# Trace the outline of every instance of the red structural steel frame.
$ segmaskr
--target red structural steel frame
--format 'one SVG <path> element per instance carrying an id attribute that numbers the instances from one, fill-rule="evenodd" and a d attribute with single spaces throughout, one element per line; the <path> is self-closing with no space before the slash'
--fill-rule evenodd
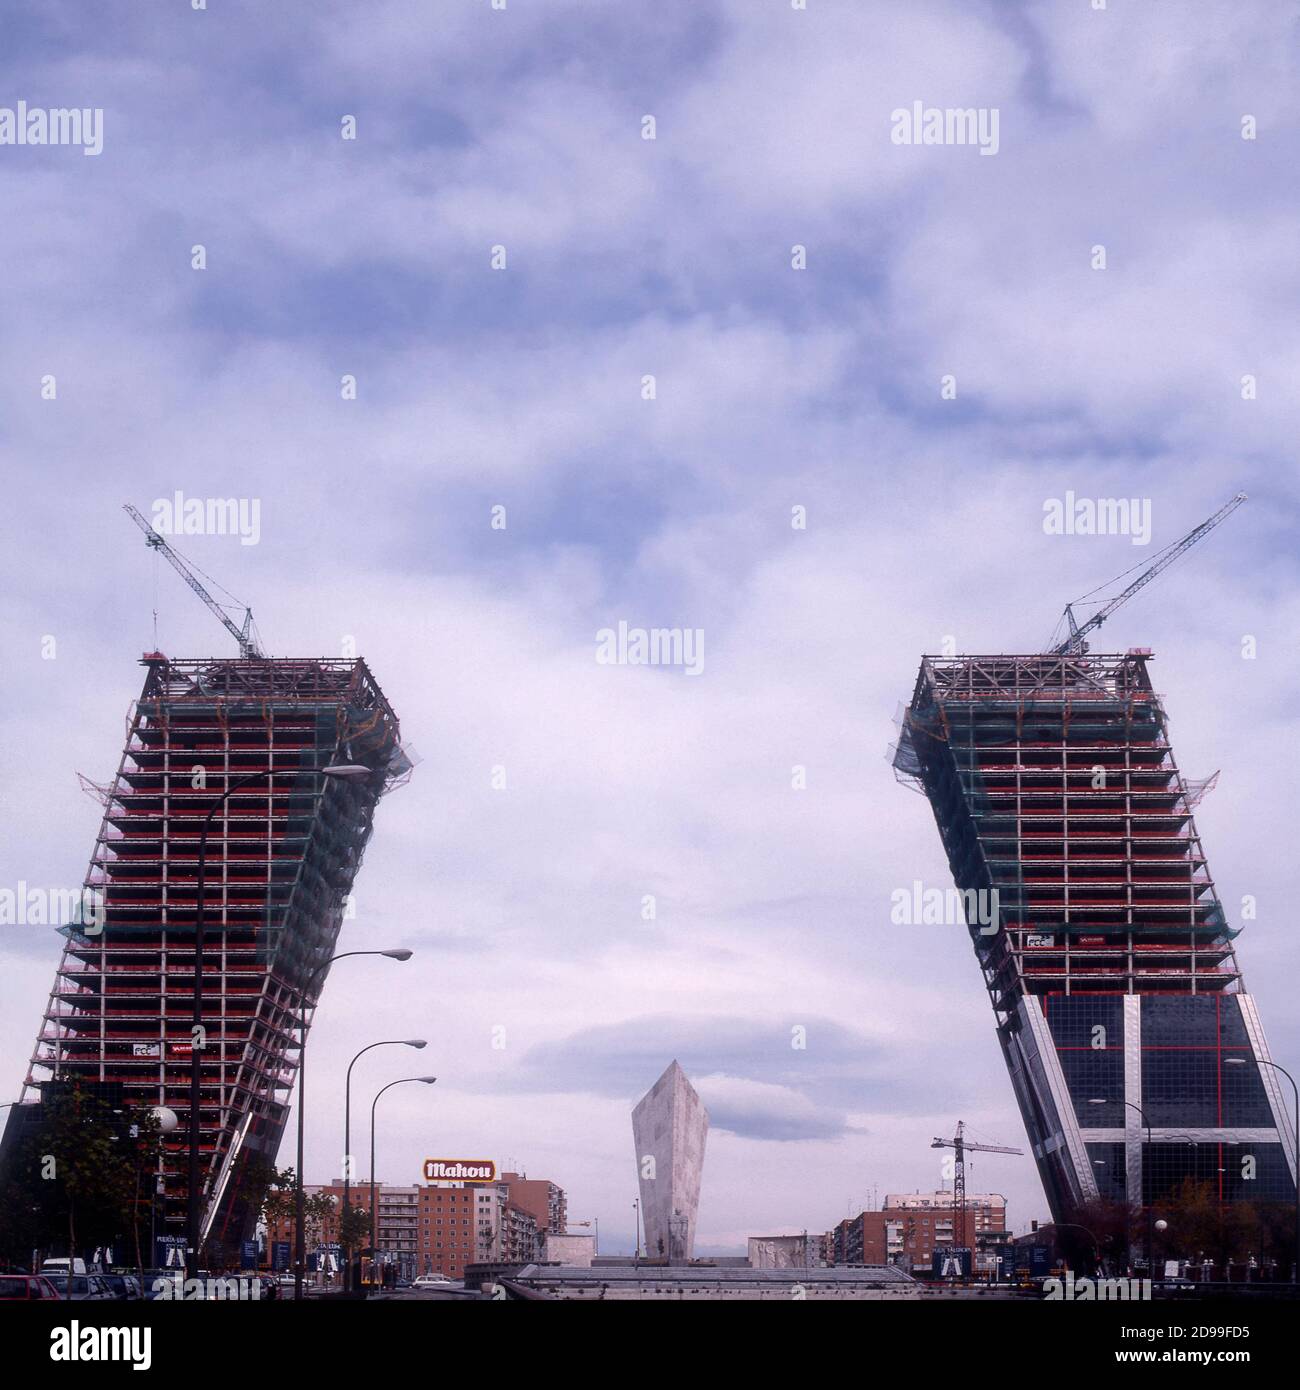
<path id="1" fill-rule="evenodd" d="M 206 1036 L 201 1069 L 200 1148 L 206 1174 L 208 1231 L 227 1243 L 250 1235 L 250 1214 L 240 1203 L 240 1180 L 251 1157 L 274 1160 L 297 1067 L 299 1009 L 309 1022 L 317 997 L 299 992 L 310 968 L 329 957 L 386 779 L 404 771 L 397 718 L 362 660 L 170 660 L 150 653 L 145 686 L 129 717 L 127 738 L 86 877 L 86 887 L 100 905 L 102 929 L 86 924 L 65 928 L 66 943 L 23 1090 L 55 1078 L 122 1084 L 128 1101 L 173 1108 L 183 1123 L 167 1140 L 162 1175 L 167 1213 L 179 1214 L 185 1199 L 199 842 L 204 819 L 228 787 L 251 774 L 263 775 L 222 802 L 210 825 L 206 852 L 204 978 Z M 321 777 L 320 768 L 336 761 L 363 762 L 377 770 L 373 782 L 344 784 Z"/>

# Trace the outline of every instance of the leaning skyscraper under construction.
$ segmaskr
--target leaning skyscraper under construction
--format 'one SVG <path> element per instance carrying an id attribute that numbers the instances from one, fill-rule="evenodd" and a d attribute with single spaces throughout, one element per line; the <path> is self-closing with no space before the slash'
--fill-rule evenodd
<path id="1" fill-rule="evenodd" d="M 969 914 L 970 932 L 1007 1066 L 1053 1215 L 1064 1222 L 1098 1197 L 1152 1210 L 1191 1181 L 1220 1203 L 1283 1203 L 1295 1197 L 1296 1143 L 1289 1090 L 1271 1059 L 1255 1002 L 1247 989 L 1193 813 L 1202 788 L 1185 778 L 1174 757 L 1166 711 L 1151 681 L 1149 650 L 1091 654 L 1071 621 L 1071 638 L 1048 654 L 924 657 L 893 763 L 929 797 L 956 886 L 998 907 L 988 925 Z"/>
<path id="2" fill-rule="evenodd" d="M 1254 1001 L 1247 991 L 1193 815 L 1196 793 L 1175 762 L 1164 706 L 1151 685 L 1147 653 L 924 658 L 895 765 L 918 781 L 931 803 L 955 881 L 962 890 L 997 890 L 995 931 L 976 923 L 970 930 L 1007 1064 L 1053 1215 L 1062 1221 L 1099 1196 L 1142 1206 L 1168 1199 L 1185 1179 L 1208 1183 L 1219 1202 L 1292 1200 L 1296 1153 L 1283 1084 L 1273 1068 Z"/>
<path id="3" fill-rule="evenodd" d="M 182 1126 L 166 1138 L 160 1229 L 186 1212 L 197 922 L 201 896 L 204 918 L 199 1112 L 200 1240 L 229 1251 L 251 1235 L 257 1214 L 243 1183 L 250 1162 L 275 1160 L 297 1067 L 300 1026 L 309 1026 L 381 794 L 409 770 L 394 712 L 363 661 L 355 659 L 210 658 L 176 661 L 150 652 L 142 691 L 132 710 L 116 776 L 100 790 L 105 809 L 85 883 L 96 909 L 62 930 L 66 943 L 26 1076 L 24 1100 L 39 1098 L 48 1083 L 80 1081 L 139 1105 L 174 1109 Z"/>
<path id="4" fill-rule="evenodd" d="M 59 1088 L 75 1084 L 114 1104 L 174 1111 L 180 1126 L 165 1136 L 152 1207 L 159 1229 L 198 1251 L 228 1260 L 254 1230 L 267 1167 L 276 1157 L 307 1036 L 381 796 L 410 773 L 397 717 L 363 659 L 268 659 L 253 638 L 251 610 L 238 628 L 168 541 L 128 504 L 151 549 L 171 564 L 238 642 L 239 658 L 170 659 L 156 651 L 144 654 L 145 683 L 128 716 L 125 744 L 110 783 L 87 783 L 105 807 L 76 915 L 60 930 L 66 941 L 25 1078 L 22 1100 L 7 1116 L 5 1153 L 21 1125 L 43 1124 L 41 1102 Z"/>
<path id="5" fill-rule="evenodd" d="M 85 884 L 96 909 L 62 929 L 66 942 L 26 1078 L 24 1099 L 37 1098 L 47 1083 L 78 1080 L 142 1106 L 169 1106 L 182 1124 L 165 1142 L 163 1220 L 186 1208 L 200 852 L 203 864 L 202 1034 L 199 1061 L 200 1239 L 228 1251 L 250 1235 L 257 1215 L 242 1182 L 250 1162 L 275 1160 L 298 1062 L 299 1026 L 310 1023 L 381 793 L 408 769 L 392 708 L 362 660 L 284 660 L 257 656 L 179 661 L 149 652 L 144 686 L 128 720 L 127 740 L 113 781 L 100 790 L 105 809 Z"/>

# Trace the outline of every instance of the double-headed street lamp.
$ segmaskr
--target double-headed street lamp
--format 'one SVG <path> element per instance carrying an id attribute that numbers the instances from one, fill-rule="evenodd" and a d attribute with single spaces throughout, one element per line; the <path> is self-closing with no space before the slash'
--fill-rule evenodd
<path id="1" fill-rule="evenodd" d="M 397 1085 L 417 1082 L 428 1085 L 436 1084 L 437 1078 L 433 1076 L 403 1078 L 390 1082 L 377 1092 L 372 1102 L 370 1132 L 370 1184 L 371 1234 L 372 1252 L 377 1250 L 378 1236 L 375 1157 L 376 1145 L 375 1137 L 376 1129 L 375 1118 L 377 1105 L 380 1097 L 389 1089 Z M 375 1261 L 372 1253 L 372 1280 Z"/>
<path id="2" fill-rule="evenodd" d="M 359 1058 L 374 1048 L 391 1045 L 403 1045 L 422 1050 L 428 1043 L 422 1039 L 394 1039 L 378 1041 L 368 1045 L 355 1054 L 347 1068 L 345 1083 L 345 1125 L 343 1215 L 347 1221 L 350 1210 L 350 1181 L 352 1161 L 352 1153 L 350 1139 L 350 1088 L 352 1069 Z M 351 1287 L 350 1266 L 350 1240 L 343 1246 L 344 1264 L 343 1286 L 345 1291 Z M 372 1245 L 376 1234 L 372 1228 Z"/>
<path id="3" fill-rule="evenodd" d="M 1154 1280 L 1153 1253 L 1153 1203 L 1155 1188 L 1155 1174 L 1149 1171 L 1149 1162 L 1152 1157 L 1152 1134 L 1150 1122 L 1140 1106 L 1132 1102 L 1121 1099 L 1120 1103 L 1137 1112 L 1147 1131 L 1147 1145 L 1142 1164 L 1144 1179 L 1149 1178 L 1149 1182 L 1143 1182 L 1148 1190 L 1144 1195 L 1146 1212 L 1146 1257 L 1148 1277 Z M 1092 1105 L 1105 1105 L 1115 1103 L 1107 1098 L 1090 1098 L 1088 1103 Z"/>
<path id="4" fill-rule="evenodd" d="M 1291 1282 L 1296 1285 L 1300 1280 L 1300 1147 L 1296 1151 L 1298 1155 L 1296 1176 L 1295 1227 L 1295 1239 L 1292 1262 Z M 1284 1068 L 1277 1063 L 1256 1057 L 1252 1059 L 1260 1066 L 1267 1066 L 1281 1073 L 1291 1084 L 1295 1101 L 1295 1111 L 1294 1116 L 1295 1128 L 1293 1132 L 1296 1144 L 1300 1146 L 1300 1090 L 1294 1077 Z M 1224 1065 L 1244 1066 L 1248 1064 L 1248 1059 L 1235 1057 L 1223 1058 Z"/>

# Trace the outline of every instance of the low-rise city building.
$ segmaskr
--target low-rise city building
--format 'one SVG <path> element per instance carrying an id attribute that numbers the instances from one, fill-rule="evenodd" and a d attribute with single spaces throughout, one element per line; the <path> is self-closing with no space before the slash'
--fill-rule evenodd
<path id="1" fill-rule="evenodd" d="M 493 1183 L 443 1182 L 406 1186 L 376 1185 L 377 1238 L 374 1243 L 376 1261 L 390 1278 L 408 1280 L 425 1273 L 438 1273 L 461 1280 L 468 1265 L 489 1263 L 524 1265 L 542 1258 L 544 1237 L 563 1237 L 568 1203 L 563 1189 L 554 1183 L 509 1172 Z M 333 1199 L 334 1212 L 309 1219 L 306 1248 L 322 1277 L 338 1270 L 339 1220 L 345 1190 L 341 1179 L 327 1184 L 305 1185 L 304 1192 L 309 1198 L 325 1194 Z M 294 1232 L 292 1215 L 270 1222 L 267 1231 L 268 1242 L 293 1242 Z M 352 1182 L 349 1197 L 354 1207 L 370 1208 L 369 1182 Z"/>
<path id="2" fill-rule="evenodd" d="M 964 1230 L 959 1231 L 953 1196 L 950 1192 L 888 1194 L 880 1210 L 865 1211 L 840 1223 L 832 1234 L 835 1265 L 872 1265 L 887 1263 L 914 1269 L 929 1268 L 935 1249 L 959 1246 L 975 1248 L 994 1243 L 1006 1233 L 1006 1199 L 997 1194 L 973 1194 L 966 1197 Z"/>

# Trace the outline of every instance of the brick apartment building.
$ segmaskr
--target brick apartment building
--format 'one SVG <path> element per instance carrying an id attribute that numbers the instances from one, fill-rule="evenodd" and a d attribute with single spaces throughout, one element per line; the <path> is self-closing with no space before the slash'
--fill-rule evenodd
<path id="1" fill-rule="evenodd" d="M 567 1200 L 564 1189 L 546 1179 L 529 1179 L 524 1175 L 507 1172 L 501 1175 L 501 1182 L 507 1186 L 510 1200 L 534 1217 L 539 1233 L 564 1234 L 567 1229 Z"/>
<path id="2" fill-rule="evenodd" d="M 869 1265 L 900 1264 L 917 1268 L 929 1265 L 935 1248 L 958 1246 L 978 1247 L 1007 1232 L 1005 1199 L 998 1194 L 976 1194 L 967 1196 L 964 1233 L 955 1231 L 956 1218 L 952 1193 L 939 1193 L 888 1194 L 881 1210 L 867 1211 L 840 1223 L 832 1233 L 834 1263 L 838 1265 Z"/>
<path id="3" fill-rule="evenodd" d="M 527 1264 L 540 1258 L 543 1236 L 549 1232 L 563 1234 L 568 1205 L 563 1189 L 546 1180 L 530 1180 L 509 1172 L 493 1183 L 460 1185 L 438 1184 L 407 1186 L 380 1185 L 377 1190 L 378 1250 L 383 1262 L 396 1265 L 399 1277 L 410 1278 L 433 1271 L 455 1279 L 463 1278 L 467 1265 L 478 1263 Z M 334 1198 L 335 1214 L 318 1219 L 309 1226 L 307 1241 L 308 1255 L 338 1241 L 338 1211 L 342 1208 L 343 1184 L 340 1179 L 326 1185 L 306 1185 L 307 1196 L 325 1193 Z M 270 1241 L 293 1241 L 293 1219 L 274 1222 L 267 1232 Z M 365 1207 L 369 1204 L 369 1183 L 362 1181 L 351 1186 L 351 1203 Z"/>

